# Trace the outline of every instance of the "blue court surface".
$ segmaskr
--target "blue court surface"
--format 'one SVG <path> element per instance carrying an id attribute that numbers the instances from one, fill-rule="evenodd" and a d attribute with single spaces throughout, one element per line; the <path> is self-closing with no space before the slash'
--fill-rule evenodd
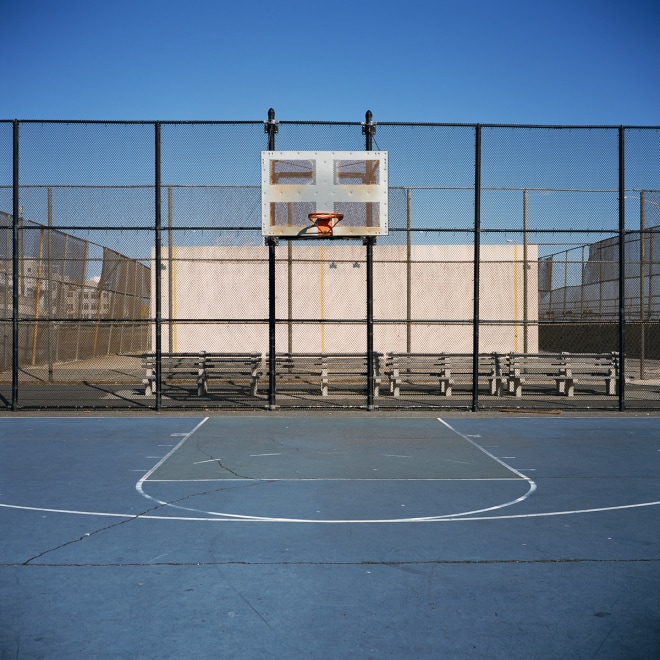
<path id="1" fill-rule="evenodd" d="M 456 418 L 304 415 L 120 417 L 0 417 L 0 658 L 660 658 L 660 417 L 461 416 Z"/>

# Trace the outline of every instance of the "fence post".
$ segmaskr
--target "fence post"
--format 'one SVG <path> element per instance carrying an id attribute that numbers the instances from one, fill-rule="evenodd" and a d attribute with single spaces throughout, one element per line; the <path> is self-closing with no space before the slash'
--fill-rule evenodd
<path id="1" fill-rule="evenodd" d="M 475 128 L 475 177 L 474 224 L 473 301 L 473 323 L 472 390 L 472 412 L 478 411 L 478 386 L 479 364 L 479 343 L 480 321 L 479 315 L 480 301 L 480 233 L 481 229 L 480 216 L 481 172 L 481 125 L 477 124 Z"/>
<path id="2" fill-rule="evenodd" d="M 168 254 L 167 258 L 168 290 L 168 350 L 170 353 L 175 351 L 174 332 L 174 295 L 173 290 L 174 284 L 173 263 L 174 259 L 173 242 L 173 191 L 172 186 L 168 186 Z"/>
<path id="3" fill-rule="evenodd" d="M 161 123 L 156 121 L 155 126 L 155 399 L 156 410 L 160 410 L 162 405 L 162 313 L 161 288 L 161 162 Z"/>
<path id="4" fill-rule="evenodd" d="M 529 321 L 528 298 L 529 300 L 528 291 L 529 278 L 528 273 L 529 264 L 528 253 L 528 189 L 523 190 L 523 352 L 528 354 L 528 323 Z"/>
<path id="5" fill-rule="evenodd" d="M 20 239 L 19 232 L 19 217 L 20 213 L 19 198 L 19 120 L 13 120 L 13 193 L 12 224 L 12 350 L 12 390 L 11 409 L 15 411 L 18 407 L 18 386 L 19 364 L 18 356 L 19 346 L 19 328 L 18 324 L 19 308 L 19 244 Z"/>
<path id="6" fill-rule="evenodd" d="M 407 201 L 406 214 L 406 352 L 412 353 L 412 253 L 411 230 L 412 224 L 411 215 L 412 203 L 411 194 L 412 196 L 411 188 L 407 188 L 406 203 Z"/>
<path id="7" fill-rule="evenodd" d="M 640 340 L 639 349 L 640 357 L 639 376 L 640 380 L 645 379 L 645 312 L 645 261 L 646 257 L 645 250 L 645 212 L 644 208 L 645 200 L 644 195 L 645 191 L 641 189 L 640 193 L 640 252 L 639 259 L 640 263 L 639 270 L 639 314 Z M 650 281 L 652 269 L 649 269 L 649 283 Z M 651 250 L 651 263 L 653 260 L 653 254 Z"/>
<path id="8" fill-rule="evenodd" d="M 625 410 L 625 132 L 622 125 L 619 129 L 618 151 L 619 161 L 618 165 L 619 173 L 619 291 L 619 376 L 618 390 L 620 411 Z"/>

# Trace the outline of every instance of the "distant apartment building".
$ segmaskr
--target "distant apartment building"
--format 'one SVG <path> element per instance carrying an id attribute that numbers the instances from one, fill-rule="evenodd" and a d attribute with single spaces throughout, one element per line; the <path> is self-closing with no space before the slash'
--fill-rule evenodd
<path id="1" fill-rule="evenodd" d="M 110 315 L 112 299 L 111 293 L 105 290 L 99 290 L 97 281 L 93 280 L 86 280 L 82 288 L 76 285 L 75 287 L 64 284 L 65 288 L 65 293 L 66 317 L 71 318 L 91 319 L 100 318 L 105 318 Z"/>
<path id="2" fill-rule="evenodd" d="M 88 279 L 82 283 L 59 278 L 59 273 L 48 275 L 43 266 L 44 262 L 37 259 L 27 258 L 20 261 L 19 284 L 20 305 L 24 314 L 30 314 L 31 309 L 36 315 L 62 317 L 73 319 L 92 319 L 109 317 L 112 309 L 112 292 L 99 289 L 98 279 Z M 8 309 L 11 304 L 11 295 L 13 288 L 13 279 L 10 269 L 0 267 L 0 289 L 3 293 L 0 305 Z M 51 291 L 51 299 L 49 305 L 48 292 Z"/>

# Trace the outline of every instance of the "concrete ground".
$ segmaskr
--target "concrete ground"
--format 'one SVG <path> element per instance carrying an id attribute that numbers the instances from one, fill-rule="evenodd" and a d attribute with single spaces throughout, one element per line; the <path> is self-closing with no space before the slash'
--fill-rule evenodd
<path id="1" fill-rule="evenodd" d="M 270 414 L 203 417 L 194 415 L 100 416 L 84 413 L 76 417 L 0 416 L 0 603 L 0 658 L 263 658 L 440 658 L 648 658 L 660 655 L 660 421 L 659 417 L 603 416 L 402 416 Z"/>

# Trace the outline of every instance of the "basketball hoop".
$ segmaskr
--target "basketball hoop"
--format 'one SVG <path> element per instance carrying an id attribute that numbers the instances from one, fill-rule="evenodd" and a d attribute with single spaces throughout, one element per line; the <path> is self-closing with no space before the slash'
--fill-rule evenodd
<path id="1" fill-rule="evenodd" d="M 319 235 L 329 236 L 333 236 L 333 229 L 343 218 L 343 213 L 327 212 L 315 212 L 308 215 L 309 219 L 317 229 Z"/>
<path id="2" fill-rule="evenodd" d="M 334 238 L 359 239 L 388 235 L 388 153 L 379 151 L 261 151 L 261 227 L 264 238 Z"/>

